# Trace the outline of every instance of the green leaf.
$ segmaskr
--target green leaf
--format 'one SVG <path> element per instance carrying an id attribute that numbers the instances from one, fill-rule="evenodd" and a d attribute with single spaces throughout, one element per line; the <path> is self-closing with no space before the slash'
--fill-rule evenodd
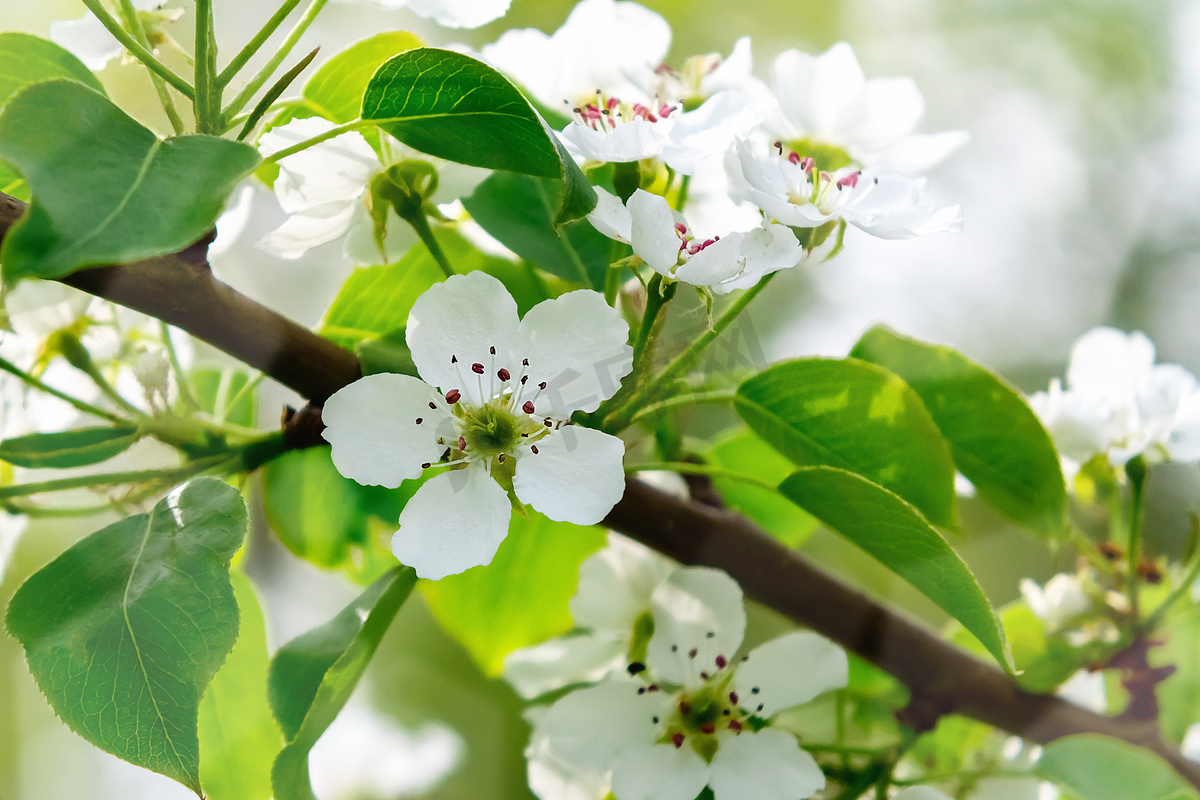
<path id="1" fill-rule="evenodd" d="M 713 476 L 713 482 L 728 507 L 740 510 L 789 547 L 798 547 L 817 529 L 818 521 L 778 493 L 744 481 L 722 476 Z M 752 432 L 742 429 L 733 435 L 725 438 L 714 445 L 707 455 L 708 460 L 718 466 L 777 485 L 794 471 L 794 465 Z"/>
<path id="2" fill-rule="evenodd" d="M 853 359 L 806 358 L 778 364 L 743 383 L 738 390 L 734 406 L 753 431 L 799 466 L 826 465 L 857 473 L 885 487 L 918 508 L 932 523 L 955 527 L 954 466 L 948 446 L 918 396 L 904 381 L 881 367 Z"/>
<path id="3" fill-rule="evenodd" d="M 913 506 L 886 489 L 858 475 L 836 468 L 820 466 L 799 469 L 780 485 L 780 491 L 798 505 L 865 551 L 907 581 L 976 636 L 997 660 L 1011 670 L 1012 660 L 1003 629 L 974 575 L 936 529 L 931 526 Z"/>
<path id="4" fill-rule="evenodd" d="M 579 563 L 605 544 L 602 529 L 554 522 L 535 512 L 527 521 L 514 514 L 508 532 L 491 563 L 422 586 L 423 594 L 442 625 L 466 647 L 487 675 L 499 675 L 504 657 L 517 648 L 534 644 L 572 628 L 568 604 L 577 587 Z"/>
<path id="5" fill-rule="evenodd" d="M 135 425 L 111 427 L 88 427 L 53 433 L 30 434 L 12 438 L 0 442 L 0 460 L 25 468 L 71 468 L 99 463 L 113 457 L 126 450 L 141 437 L 141 432 Z"/>
<path id="6" fill-rule="evenodd" d="M 1087 647 L 1073 647 L 1060 637 L 1047 638 L 1044 625 L 1023 602 L 1018 601 L 1001 609 L 999 613 L 1013 657 L 1015 668 L 1019 673 L 1014 677 L 1022 687 L 1031 692 L 1050 693 L 1082 667 L 1100 662 L 1106 649 L 1111 650 L 1098 643 Z M 973 635 L 956 625 L 950 636 L 956 643 L 979 654 L 987 654 L 987 650 Z"/>
<path id="7" fill-rule="evenodd" d="M 475 221 L 499 241 L 522 258 L 549 273 L 583 287 L 603 290 L 613 242 L 583 219 L 556 228 L 555 217 L 562 185 L 559 181 L 505 172 L 496 172 L 478 185 L 472 195 L 461 200 Z"/>
<path id="8" fill-rule="evenodd" d="M 928 345 L 879 326 L 871 330 L 856 344 L 851 356 L 878 364 L 900 376 L 920 397 L 948 443 L 958 469 L 974 484 L 980 496 L 1008 517 L 1046 536 L 1062 535 L 1064 526 L 1067 498 L 1057 453 L 1048 433 L 1019 393 L 997 376 L 951 348 Z"/>
<path id="9" fill-rule="evenodd" d="M 203 696 L 199 713 L 200 779 L 208 800 L 267 800 L 271 795 L 271 765 L 282 747 L 282 736 L 273 716 L 267 697 L 267 686 L 269 661 L 263 615 L 253 588 L 242 574 L 233 571 L 231 578 L 240 614 L 240 630 L 235 646 Z"/>
<path id="10" fill-rule="evenodd" d="M 421 40 L 411 33 L 399 31 L 381 33 L 356 43 L 332 57 L 316 71 L 303 88 L 302 95 L 310 107 L 328 120 L 338 123 L 350 122 L 357 117 L 362 106 L 363 97 L 371 78 L 382 64 L 397 54 L 423 46 Z"/>
<path id="11" fill-rule="evenodd" d="M 452 161 L 490 169 L 496 169 L 561 180 L 564 187 L 554 222 L 555 226 L 584 216 L 596 206 L 596 196 L 583 174 L 559 140 L 516 87 L 500 73 L 476 58 L 454 51 L 418 47 L 387 60 L 372 77 L 363 98 L 362 119 L 376 121 L 383 130 L 417 150 Z"/>
<path id="12" fill-rule="evenodd" d="M 251 378 L 246 372 L 228 367 L 221 369 L 209 367 L 201 367 L 192 370 L 190 376 L 196 397 L 203 411 L 232 424 L 250 427 L 255 426 L 255 393 L 251 391 L 241 393 Z"/>
<path id="13" fill-rule="evenodd" d="M 294 639 L 279 650 L 271 663 L 269 683 L 271 706 L 288 742 L 276 760 L 272 772 L 272 782 L 276 800 L 314 800 L 308 774 L 308 753 L 348 700 L 392 620 L 416 583 L 416 575 L 410 568 L 396 567 L 381 577 L 329 622 Z"/>
<path id="14" fill-rule="evenodd" d="M 1059 739 L 1047 745 L 1034 771 L 1036 775 L 1057 784 L 1082 800 L 1170 800 L 1174 798 L 1196 798 L 1200 796 L 1162 759 L 1150 752 L 1122 741 L 1095 734 L 1083 734 Z"/>
<path id="15" fill-rule="evenodd" d="M 213 227 L 225 201 L 241 178 L 251 172 L 260 161 L 256 150 L 247 145 L 205 135 L 176 136 L 162 141 L 100 94 L 75 81 L 57 80 L 32 85 L 18 92 L 0 111 L 0 157 L 12 163 L 25 177 L 34 198 L 25 215 L 9 230 L 0 253 L 6 285 L 28 277 L 56 279 L 88 266 L 129 261 L 174 252 L 194 243 Z"/>
<path id="16" fill-rule="evenodd" d="M 55 712 L 75 732 L 112 755 L 172 778 L 200 794 L 200 758 L 197 723 L 201 697 L 237 639 L 238 610 L 228 572 L 230 560 L 241 543 L 247 528 L 247 512 L 238 490 L 215 478 L 198 478 L 174 490 L 149 513 L 124 519 L 83 539 L 34 575 L 15 593 L 7 614 L 8 631 L 24 645 L 30 671 Z"/>

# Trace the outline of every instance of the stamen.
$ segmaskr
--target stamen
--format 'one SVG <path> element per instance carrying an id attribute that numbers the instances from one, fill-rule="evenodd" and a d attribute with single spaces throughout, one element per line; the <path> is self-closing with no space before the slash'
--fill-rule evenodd
<path id="1" fill-rule="evenodd" d="M 701 671 L 699 675 L 702 680 L 708 680 L 709 676 L 709 673 L 705 671 Z"/>
<path id="2" fill-rule="evenodd" d="M 458 440 L 458 449 L 465 452 L 467 445 L 466 441 L 464 437 L 460 436 Z"/>
<path id="3" fill-rule="evenodd" d="M 688 653 L 689 658 L 693 659 L 697 656 L 698 652 L 698 648 L 692 648 Z"/>
<path id="4" fill-rule="evenodd" d="M 628 665 L 627 669 L 630 675 L 635 675 L 646 670 L 645 664 L 640 662 L 633 662 Z"/>
<path id="5" fill-rule="evenodd" d="M 484 374 L 485 370 L 484 365 L 477 362 L 472 364 L 471 368 L 473 372 L 479 375 Z"/>
<path id="6" fill-rule="evenodd" d="M 432 410 L 436 410 L 437 408 L 436 404 L 435 403 L 431 401 L 428 405 Z"/>
<path id="7" fill-rule="evenodd" d="M 448 404 L 452 405 L 458 402 L 462 396 L 458 389 L 453 389 L 445 394 L 445 400 Z"/>
<path id="8" fill-rule="evenodd" d="M 738 703 L 738 696 L 736 692 L 729 692 L 729 698 L 730 702 L 735 705 Z"/>
<path id="9" fill-rule="evenodd" d="M 713 734 L 715 731 L 715 723 L 703 723 L 700 727 L 701 732 L 705 734 Z"/>
<path id="10" fill-rule="evenodd" d="M 526 401 L 522 406 L 522 410 L 527 414 L 533 414 L 535 410 L 534 404 L 530 401 Z"/>
<path id="11" fill-rule="evenodd" d="M 415 421 L 418 425 L 422 424 L 423 420 L 423 418 L 417 417 Z"/>
<path id="12" fill-rule="evenodd" d="M 686 700 L 681 700 L 679 705 L 680 713 L 686 716 L 691 711 L 691 707 L 690 703 Z"/>
<path id="13" fill-rule="evenodd" d="M 497 459 L 499 463 L 503 463 L 505 460 L 506 455 L 502 453 L 498 455 L 498 459 Z"/>
<path id="14" fill-rule="evenodd" d="M 726 659 L 723 655 L 719 655 L 715 657 L 715 662 L 718 669 L 723 669 L 728 664 Z"/>
<path id="15" fill-rule="evenodd" d="M 742 724 L 737 720 L 729 720 L 728 729 L 740 732 L 743 728 Z"/>
<path id="16" fill-rule="evenodd" d="M 715 632 L 711 631 L 710 631 L 706 633 L 706 638 L 711 639 L 715 637 Z"/>
<path id="17" fill-rule="evenodd" d="M 452 364 L 456 364 L 457 360 L 456 355 L 452 354 L 451 361 Z"/>
<path id="18" fill-rule="evenodd" d="M 536 445 L 531 445 L 531 449 L 532 453 L 536 455 L 539 453 L 538 449 Z"/>
<path id="19" fill-rule="evenodd" d="M 752 687 L 751 689 L 751 693 L 754 694 L 758 694 L 760 691 L 759 687 Z"/>
<path id="20" fill-rule="evenodd" d="M 656 684 L 651 684 L 651 685 L 647 687 L 647 691 L 650 692 L 655 692 L 659 690 L 659 686 Z"/>
<path id="21" fill-rule="evenodd" d="M 507 369 L 502 368 L 498 370 L 497 375 L 501 381 L 506 382 L 511 379 L 511 375 Z"/>
<path id="22" fill-rule="evenodd" d="M 658 716 L 653 716 L 652 719 L 652 723 L 654 724 L 658 724 L 660 720 Z"/>
<path id="23" fill-rule="evenodd" d="M 493 345 L 490 348 L 490 354 L 494 356 L 496 353 L 496 349 Z"/>
<path id="24" fill-rule="evenodd" d="M 426 469 L 430 468 L 431 464 L 431 462 L 425 462 L 421 465 L 422 469 Z"/>
<path id="25" fill-rule="evenodd" d="M 672 742 L 677 749 L 682 747 L 685 739 L 685 735 L 681 732 L 678 732 L 672 735 Z"/>

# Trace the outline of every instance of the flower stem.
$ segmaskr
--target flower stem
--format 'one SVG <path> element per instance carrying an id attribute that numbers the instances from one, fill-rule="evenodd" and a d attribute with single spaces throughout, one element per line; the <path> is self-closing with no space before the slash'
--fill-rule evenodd
<path id="1" fill-rule="evenodd" d="M 0 486 L 0 500 L 36 494 L 83 488 L 102 487 L 153 481 L 176 481 L 204 472 L 230 460 L 230 454 L 226 453 L 220 455 L 196 461 L 182 467 L 165 469 L 133 471 L 85 475 L 53 480 Z"/>
<path id="2" fill-rule="evenodd" d="M 267 22 L 230 62 L 216 78 L 217 86 L 222 87 L 227 85 L 265 43 L 302 0 L 286 0 Z"/>
<path id="3" fill-rule="evenodd" d="M 176 110 L 164 82 L 174 87 L 189 100 L 195 102 L 195 90 L 187 81 L 169 68 L 154 56 L 137 11 L 130 0 L 121 0 L 120 6 L 126 27 L 122 27 L 99 0 L 83 0 L 86 6 L 120 43 L 151 72 L 151 80 L 167 118 L 176 134 L 184 132 L 183 123 Z"/>
<path id="4" fill-rule="evenodd" d="M 457 274 L 450 263 L 445 253 L 436 239 L 423 211 L 419 209 L 413 214 L 403 217 L 412 226 L 444 273 L 449 278 Z"/>
<path id="5" fill-rule="evenodd" d="M 374 121 L 368 121 L 360 119 L 356 119 L 333 128 L 318 135 L 276 152 L 264 158 L 263 164 L 277 162 L 289 156 L 303 151 L 323 142 L 352 131 L 374 124 Z M 227 109 L 226 116 L 230 114 Z"/>
<path id="6" fill-rule="evenodd" d="M 693 391 L 671 397 L 659 402 L 650 404 L 638 410 L 630 420 L 630 425 L 664 410 L 673 408 L 712 403 L 731 402 L 737 394 L 737 387 L 729 387 L 705 390 L 701 387 Z"/>
<path id="7" fill-rule="evenodd" d="M 745 309 L 754 298 L 768 285 L 776 273 L 771 273 L 763 278 L 759 283 L 747 290 L 717 319 L 712 328 L 694 341 L 650 384 L 637 391 L 618 408 L 607 415 L 602 426 L 603 430 L 610 433 L 626 429 L 638 409 L 638 405 L 652 398 L 673 381 L 682 376 L 696 364 L 705 350 Z"/>
<path id="8" fill-rule="evenodd" d="M 193 390 L 191 382 L 181 365 L 177 352 L 170 335 L 170 327 L 164 322 L 159 321 L 160 333 L 170 366 L 176 377 L 180 398 L 184 405 L 193 410 L 199 410 L 201 405 Z"/>
<path id="9" fill-rule="evenodd" d="M 14 364 L 0 357 L 0 371 L 8 372 L 35 389 L 64 401 L 68 403 L 80 411 L 116 424 L 126 424 L 128 420 L 78 399 L 48 385 L 22 370 Z"/>
<path id="10" fill-rule="evenodd" d="M 662 462 L 649 462 L 624 466 L 624 470 L 628 474 L 647 471 L 667 471 L 687 474 L 704 475 L 718 477 L 726 477 L 755 485 L 766 490 L 773 492 L 779 491 L 777 485 L 746 474 L 707 464 L 698 464 L 687 462 L 666 461 Z"/>
<path id="11" fill-rule="evenodd" d="M 1130 618 L 1135 629 L 1139 624 L 1140 602 L 1140 582 L 1138 573 L 1144 509 L 1145 486 L 1147 475 L 1147 466 L 1145 460 L 1139 455 L 1129 460 L 1124 467 L 1130 482 L 1131 498 L 1129 533 L 1127 591 L 1130 602 Z"/>
<path id="12" fill-rule="evenodd" d="M 217 134 L 221 133 L 221 101 L 222 87 L 217 78 L 216 71 L 217 43 L 215 37 L 212 0 L 196 0 L 195 14 L 194 79 L 196 98 L 194 103 L 197 129 L 199 133 Z"/>
<path id="13" fill-rule="evenodd" d="M 256 73 L 238 95 L 226 107 L 222 112 L 222 118 L 227 119 L 237 114 L 252 98 L 278 68 L 302 36 L 312 24 L 328 0 L 314 0 L 302 16 L 265 66 Z"/>

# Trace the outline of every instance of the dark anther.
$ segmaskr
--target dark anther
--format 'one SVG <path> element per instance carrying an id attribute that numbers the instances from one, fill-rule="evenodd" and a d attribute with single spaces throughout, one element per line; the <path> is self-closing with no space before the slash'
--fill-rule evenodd
<path id="1" fill-rule="evenodd" d="M 715 663 L 718 669 L 723 669 L 727 664 L 726 658 L 722 655 L 718 655 L 715 659 Z"/>
<path id="2" fill-rule="evenodd" d="M 491 356 L 496 354 L 496 349 L 493 345 L 490 348 L 490 352 Z"/>
<path id="3" fill-rule="evenodd" d="M 531 445 L 531 452 L 535 455 L 539 453 L 538 449 L 536 445 Z"/>
<path id="4" fill-rule="evenodd" d="M 524 358 L 522 362 L 523 366 L 529 366 L 529 362 L 527 358 Z"/>
<path id="5" fill-rule="evenodd" d="M 753 694 L 758 694 L 760 690 L 759 687 L 752 687 L 751 692 Z"/>
<path id="6" fill-rule="evenodd" d="M 451 362 L 453 364 L 457 363 L 457 360 L 456 355 L 452 355 Z"/>
<path id="7" fill-rule="evenodd" d="M 702 733 L 707 734 L 713 734 L 715 731 L 715 723 L 703 723 L 700 727 Z"/>
<path id="8" fill-rule="evenodd" d="M 715 637 L 715 632 L 706 632 L 706 638 L 710 639 Z"/>
<path id="9" fill-rule="evenodd" d="M 431 466 L 431 462 L 426 462 L 421 465 L 423 469 L 427 469 Z"/>
<path id="10" fill-rule="evenodd" d="M 761 712 L 764 708 L 764 704 L 759 704 L 756 709 L 757 712 Z"/>
<path id="11" fill-rule="evenodd" d="M 676 652 L 678 651 L 678 647 L 676 644 L 672 644 L 670 648 L 671 652 Z"/>
<path id="12" fill-rule="evenodd" d="M 498 459 L 497 459 L 499 463 L 503 463 L 505 460 L 506 455 L 502 453 L 498 455 Z"/>
<path id="13" fill-rule="evenodd" d="M 730 692 L 729 697 L 730 702 L 736 705 L 739 699 L 736 692 Z"/>
<path id="14" fill-rule="evenodd" d="M 456 389 L 453 389 L 446 393 L 445 398 L 446 402 L 452 405 L 458 402 L 461 397 L 460 391 Z"/>
<path id="15" fill-rule="evenodd" d="M 423 422 L 423 418 L 418 417 L 415 421 L 418 425 L 422 423 Z"/>
<path id="16" fill-rule="evenodd" d="M 677 749 L 681 747 L 685 739 L 683 732 L 678 732 L 672 735 L 672 742 Z"/>
<path id="17" fill-rule="evenodd" d="M 545 390 L 547 386 L 547 382 L 542 381 L 538 385 L 539 390 Z"/>
<path id="18" fill-rule="evenodd" d="M 497 373 L 500 380 L 506 382 L 510 380 L 511 376 L 508 370 L 504 368 L 500 368 Z"/>
<path id="19" fill-rule="evenodd" d="M 484 366 L 480 363 L 477 362 L 472 364 L 471 368 L 474 373 L 481 375 L 485 372 Z"/>
<path id="20" fill-rule="evenodd" d="M 437 408 L 436 404 L 435 403 L 431 401 L 428 405 L 432 410 L 436 410 Z"/>
<path id="21" fill-rule="evenodd" d="M 522 410 L 527 414 L 533 414 L 535 410 L 534 404 L 530 401 L 525 401 L 522 406 Z"/>
<path id="22" fill-rule="evenodd" d="M 688 653 L 688 657 L 693 659 L 697 656 L 698 652 L 698 648 L 692 648 Z"/>
<path id="23" fill-rule="evenodd" d="M 628 665 L 627 669 L 630 675 L 636 675 L 646 670 L 645 664 L 640 662 L 633 662 Z"/>

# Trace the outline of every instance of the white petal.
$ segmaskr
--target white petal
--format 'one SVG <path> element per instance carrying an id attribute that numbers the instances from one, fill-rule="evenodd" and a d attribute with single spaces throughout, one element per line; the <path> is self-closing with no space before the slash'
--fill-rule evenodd
<path id="1" fill-rule="evenodd" d="M 665 198 L 637 189 L 627 203 L 632 220 L 631 231 L 631 242 L 635 253 L 646 261 L 651 268 L 669 278 L 677 262 L 681 241 L 675 229 L 675 217 Z"/>
<path id="2" fill-rule="evenodd" d="M 539 415 L 565 419 L 576 410 L 593 411 L 605 400 L 615 394 L 622 380 L 632 369 L 632 350 L 627 343 L 630 329 L 618 312 L 607 304 L 600 293 L 581 289 L 541 302 L 529 311 L 519 324 L 511 356 L 515 363 L 529 362 L 523 370 L 529 379 L 524 388 L 523 397 L 530 397 Z M 536 389 L 543 383 L 547 383 L 546 389 Z"/>
<path id="3" fill-rule="evenodd" d="M 743 36 L 736 41 L 730 55 L 723 59 L 715 70 L 701 78 L 701 92 L 706 95 L 711 95 L 726 89 L 743 89 L 752 78 L 753 59 L 751 37 Z"/>
<path id="4" fill-rule="evenodd" d="M 495 373 L 479 376 L 471 372 L 472 363 L 480 363 L 489 369 L 508 368 L 514 375 L 520 371 L 510 363 L 504 363 L 514 341 L 518 324 L 517 305 L 500 281 L 479 270 L 454 276 L 426 291 L 415 303 L 408 318 L 406 337 L 414 363 L 423 379 L 445 391 L 459 389 L 472 405 L 483 403 Z M 494 346 L 497 356 L 489 352 Z"/>
<path id="5" fill-rule="evenodd" d="M 382 373 L 365 377 L 339 390 L 326 401 L 321 416 L 327 427 L 321 435 L 331 444 L 334 464 L 342 475 L 364 484 L 397 488 L 402 481 L 421 476 L 423 463 L 437 461 L 445 448 L 437 443 L 437 437 L 451 435 L 454 429 L 451 417 L 437 393 L 428 385 L 413 376 Z M 429 409 L 430 402 L 439 403 L 439 409 Z"/>
<path id="6" fill-rule="evenodd" d="M 620 199 L 603 188 L 596 186 L 597 206 L 587 217 L 589 222 L 599 231 L 610 238 L 616 239 L 628 244 L 631 240 L 632 216 Z"/>
<path id="7" fill-rule="evenodd" d="M 526 749 L 525 754 L 528 764 L 527 774 L 529 787 L 541 800 L 598 800 L 607 796 L 610 790 L 610 779 L 607 771 L 585 770 L 555 754 L 549 741 L 541 735 L 535 725 L 530 744 Z"/>
<path id="8" fill-rule="evenodd" d="M 274 188 L 285 211 L 294 212 L 333 202 L 348 203 L 363 194 L 373 173 L 381 169 L 378 158 L 361 134 L 350 132 L 325 141 L 282 159 L 279 163 L 280 173 L 275 182 Z M 259 143 L 264 154 L 271 154 L 331 130 L 335 125 L 323 119 L 315 117 L 293 121 L 264 133 Z"/>
<path id="9" fill-rule="evenodd" d="M 664 705 L 671 700 L 661 692 L 638 694 L 637 690 L 644 687 L 644 682 L 628 679 L 614 679 L 593 687 L 572 692 L 555 702 L 538 725 L 536 732 L 548 740 L 551 751 L 560 757 L 585 769 L 610 770 L 625 749 L 632 747 L 647 747 L 657 738 L 659 726 L 653 722 L 654 716 L 665 716 Z"/>
<path id="10" fill-rule="evenodd" d="M 392 540 L 392 551 L 401 562 L 414 568 L 419 577 L 434 580 L 491 562 L 499 545 L 507 534 L 511 511 L 507 493 L 478 465 L 438 475 L 424 484 L 408 502 L 400 515 L 399 528 Z"/>
<path id="11" fill-rule="evenodd" d="M 930 787 L 924 786 L 913 786 L 903 790 L 896 795 L 892 800 L 952 800 L 946 795 Z"/>
<path id="12" fill-rule="evenodd" d="M 1056 690 L 1056 694 L 1074 704 L 1100 714 L 1107 714 L 1107 693 L 1103 671 L 1090 672 L 1081 668 Z"/>
<path id="13" fill-rule="evenodd" d="M 503 16 L 509 8 L 511 0 L 408 0 L 407 6 L 420 16 L 433 19 L 440 25 L 452 28 L 477 28 Z"/>
<path id="14" fill-rule="evenodd" d="M 669 141 L 668 134 L 674 122 L 669 118 L 652 123 L 640 118 L 621 123 L 609 130 L 595 130 L 575 120 L 561 131 L 561 137 L 573 150 L 587 159 L 604 162 L 616 163 L 637 161 L 658 156 Z"/>
<path id="15" fill-rule="evenodd" d="M 741 589 L 734 580 L 720 570 L 694 567 L 678 569 L 654 591 L 652 602 L 655 630 L 648 647 L 647 661 L 653 675 L 686 686 L 694 686 L 702 682 L 699 673 L 716 671 L 716 657 L 721 656 L 730 662 L 742 641 L 746 622 Z"/>
<path id="16" fill-rule="evenodd" d="M 747 732 L 722 738 L 711 766 L 710 784 L 716 800 L 798 800 L 811 797 L 823 788 L 826 782 L 824 774 L 810 754 L 800 748 L 795 738 L 779 730 L 766 728 L 755 733 Z"/>
<path id="17" fill-rule="evenodd" d="M 1196 762 L 1200 762 L 1200 723 L 1192 723 L 1186 730 L 1181 746 L 1181 751 L 1184 757 Z"/>
<path id="18" fill-rule="evenodd" d="M 609 533 L 607 546 L 590 556 L 580 565 L 578 587 L 570 602 L 571 617 L 578 626 L 622 633 L 627 641 L 637 618 L 651 610 L 651 598 L 654 591 L 677 567 L 663 556 L 633 541 L 614 533 Z"/>
<path id="19" fill-rule="evenodd" d="M 837 122 L 837 128 L 844 133 L 848 143 L 852 143 L 866 153 L 880 152 L 911 133 L 924 114 L 924 100 L 915 82 L 910 78 L 877 78 L 866 82 L 856 102 L 844 108 Z"/>
<path id="20" fill-rule="evenodd" d="M 390 264 L 399 260 L 414 246 L 421 241 L 410 224 L 399 217 L 392 208 L 388 209 L 383 251 L 382 255 L 374 233 L 374 222 L 364 203 L 357 203 L 346 229 L 345 254 L 357 264 L 376 265 L 383 263 Z"/>
<path id="21" fill-rule="evenodd" d="M 519 451 L 513 484 L 518 498 L 552 519 L 580 525 L 598 524 L 624 494 L 623 454 L 625 444 L 618 438 L 592 429 L 575 426 L 566 426 L 537 441 L 538 454 L 524 448 Z"/>
<path id="22" fill-rule="evenodd" d="M 613 795 L 621 800 L 694 800 L 709 782 L 709 767 L 691 746 L 677 747 L 671 744 L 658 744 L 652 746 L 631 748 L 623 755 L 614 768 L 612 781 Z"/>
<path id="23" fill-rule="evenodd" d="M 843 649 L 812 632 L 794 632 L 761 645 L 750 653 L 747 660 L 738 667 L 734 681 L 743 706 L 758 716 L 768 718 L 783 709 L 802 704 L 827 691 L 846 687 L 848 680 L 848 659 Z"/>
<path id="24" fill-rule="evenodd" d="M 612 633 L 556 637 L 536 646 L 518 649 L 504 659 L 503 676 L 523 698 L 531 699 L 575 683 L 594 683 L 610 673 L 624 668 L 629 636 L 623 638 Z"/>
<path id="25" fill-rule="evenodd" d="M 911 135 L 889 147 L 879 157 L 878 164 L 901 173 L 909 174 L 920 173 L 938 164 L 954 152 L 966 145 L 971 137 L 964 131 L 947 131 L 934 134 Z"/>
<path id="26" fill-rule="evenodd" d="M 1114 328 L 1102 326 L 1093 329 L 1078 339 L 1072 349 L 1067 375 L 1067 384 L 1070 390 L 1094 397 L 1098 401 L 1119 404 L 1130 403 L 1140 385 L 1149 377 L 1155 358 L 1154 344 L 1140 331 L 1127 334 Z"/>
<path id="27" fill-rule="evenodd" d="M 260 246 L 264 251 L 278 257 L 291 260 L 299 258 L 311 249 L 335 240 L 347 233 L 361 204 L 354 200 L 347 202 L 340 201 L 319 206 L 314 206 L 292 214 L 279 226 L 262 239 Z"/>
<path id="28" fill-rule="evenodd" d="M 722 283 L 739 275 L 745 263 L 740 252 L 744 234 L 732 233 L 720 239 L 689 258 L 675 270 L 674 277 L 683 282 L 699 286 L 708 286 Z"/>
<path id="29" fill-rule="evenodd" d="M 123 47 L 93 14 L 89 14 L 79 19 L 51 22 L 49 29 L 50 39 L 79 58 L 89 70 L 96 71 L 103 70 L 109 61 L 122 55 L 124 51 Z"/>

